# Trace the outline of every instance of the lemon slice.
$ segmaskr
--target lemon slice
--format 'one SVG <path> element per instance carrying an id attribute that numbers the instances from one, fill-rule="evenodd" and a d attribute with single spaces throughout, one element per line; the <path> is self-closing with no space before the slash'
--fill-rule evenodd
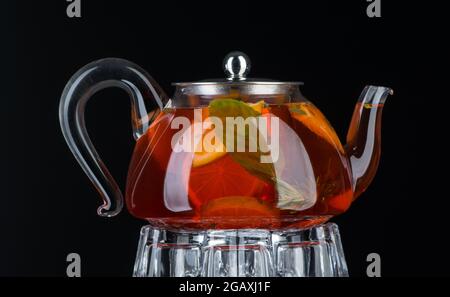
<path id="1" fill-rule="evenodd" d="M 204 137 L 210 137 L 210 138 L 214 137 L 213 133 L 215 133 L 214 130 L 210 130 L 203 135 L 201 141 L 197 145 L 193 159 L 192 165 L 194 168 L 206 165 L 226 155 L 226 148 L 222 142 L 213 147 L 216 149 L 212 152 L 205 151 L 202 146 Z M 261 114 L 263 110 L 265 104 L 263 100 L 256 103 L 247 103 L 250 107 L 256 111 Z"/>
<path id="2" fill-rule="evenodd" d="M 197 144 L 197 148 L 193 158 L 192 165 L 193 168 L 198 167 L 206 165 L 226 155 L 226 148 L 224 144 L 222 142 L 215 146 L 214 147 L 215 150 L 213 152 L 209 152 L 205 150 L 202 146 L 203 140 L 206 136 L 211 137 L 213 137 L 214 131 L 215 130 L 211 130 L 204 134 L 201 141 Z"/>
<path id="3" fill-rule="evenodd" d="M 262 99 L 261 101 L 254 103 L 247 103 L 247 105 L 248 105 L 254 109 L 256 111 L 261 114 L 262 114 L 264 106 L 265 106 L 265 103 Z"/>

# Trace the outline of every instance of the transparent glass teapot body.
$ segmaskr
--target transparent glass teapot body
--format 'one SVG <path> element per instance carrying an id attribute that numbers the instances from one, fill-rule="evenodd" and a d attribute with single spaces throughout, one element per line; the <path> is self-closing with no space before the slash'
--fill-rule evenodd
<path id="1" fill-rule="evenodd" d="M 105 203 L 99 208 L 99 215 L 110 216 L 117 214 L 122 206 L 122 194 L 92 145 L 86 132 L 83 117 L 85 103 L 93 93 L 105 87 L 116 86 L 125 89 L 130 96 L 132 104 L 132 119 L 136 144 L 129 168 L 125 195 L 127 208 L 134 216 L 147 220 L 154 226 L 169 229 L 273 229 L 307 228 L 323 223 L 333 216 L 346 211 L 354 199 L 368 186 L 374 175 L 379 161 L 380 143 L 381 111 L 387 95 L 391 90 L 384 87 L 369 86 L 365 88 L 355 108 L 347 139 L 347 145 L 343 146 L 333 129 L 320 111 L 300 93 L 299 83 L 249 80 L 245 78 L 249 63 L 245 56 L 234 54 L 226 59 L 225 64 L 228 80 L 176 84 L 175 95 L 170 99 L 144 70 L 126 60 L 114 59 L 99 60 L 84 67 L 70 80 L 63 94 L 60 107 L 60 116 L 63 133 L 73 153 L 102 196 Z"/>

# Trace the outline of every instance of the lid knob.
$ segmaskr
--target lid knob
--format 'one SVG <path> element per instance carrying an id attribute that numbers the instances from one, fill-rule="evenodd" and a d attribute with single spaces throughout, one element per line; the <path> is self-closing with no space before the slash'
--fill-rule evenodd
<path id="1" fill-rule="evenodd" d="M 246 76 L 249 72 L 251 66 L 249 57 L 245 53 L 238 51 L 233 51 L 226 55 L 224 59 L 223 64 L 224 71 L 227 77 L 227 80 L 233 81 L 234 80 L 245 80 Z"/>

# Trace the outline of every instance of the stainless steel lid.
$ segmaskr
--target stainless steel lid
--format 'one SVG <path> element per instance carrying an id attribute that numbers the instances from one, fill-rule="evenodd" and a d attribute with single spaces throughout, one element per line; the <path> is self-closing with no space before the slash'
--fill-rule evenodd
<path id="1" fill-rule="evenodd" d="M 293 81 L 279 81 L 267 79 L 263 79 L 247 78 L 247 74 L 250 72 L 251 64 L 249 57 L 245 53 L 238 51 L 232 51 L 223 59 L 223 69 L 227 78 L 217 79 L 212 79 L 193 82 L 179 82 L 171 84 L 178 87 L 187 87 L 194 88 L 197 86 L 202 86 L 213 91 L 215 86 L 220 88 L 234 86 L 239 87 L 239 86 L 245 89 L 250 89 L 254 91 L 258 91 L 258 85 L 261 86 L 261 91 L 266 92 L 270 85 L 275 89 L 273 91 L 279 90 L 281 86 L 287 87 L 288 86 L 294 86 L 303 85 L 303 82 Z"/>

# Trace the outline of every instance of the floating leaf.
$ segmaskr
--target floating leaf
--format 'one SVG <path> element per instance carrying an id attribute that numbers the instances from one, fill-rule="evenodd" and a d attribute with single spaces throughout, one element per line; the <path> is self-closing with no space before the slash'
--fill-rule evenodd
<path id="1" fill-rule="evenodd" d="M 257 121 L 248 120 L 244 130 L 240 130 L 234 127 L 233 131 L 224 131 L 223 135 L 225 136 L 224 143 L 226 143 L 226 137 L 234 137 L 233 149 L 228 151 L 232 158 L 251 174 L 273 185 L 277 189 L 279 198 L 278 207 L 286 209 L 292 208 L 292 205 L 297 205 L 305 201 L 300 192 L 288 183 L 278 178 L 275 169 L 274 163 L 261 163 L 261 156 L 270 156 L 270 152 L 262 152 L 260 145 L 257 140 L 259 132 L 257 125 Z M 220 118 L 223 124 L 223 128 L 226 129 L 226 117 L 234 118 L 241 117 L 246 121 L 250 116 L 256 119 L 262 114 L 242 101 L 231 99 L 214 99 L 209 106 L 209 112 L 210 116 L 214 116 Z M 245 152 L 236 152 L 238 137 L 245 140 Z M 250 142 L 256 143 L 256 151 L 250 151 Z M 249 133 L 250 130 L 257 131 L 257 133 Z M 260 136 L 260 142 L 264 139 Z"/>

